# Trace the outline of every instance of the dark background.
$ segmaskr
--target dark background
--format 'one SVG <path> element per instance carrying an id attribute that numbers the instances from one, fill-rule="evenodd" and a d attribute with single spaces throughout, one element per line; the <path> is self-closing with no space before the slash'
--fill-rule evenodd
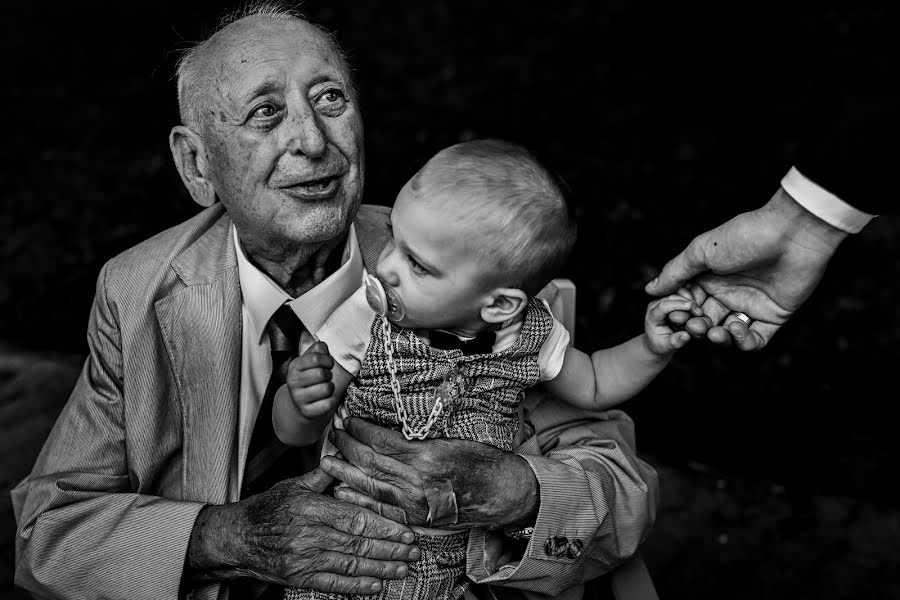
<path id="1" fill-rule="evenodd" d="M 712 8 L 675 9 L 636 3 L 402 2 L 306 1 L 305 14 L 336 33 L 356 69 L 366 127 L 367 165 L 366 201 L 388 205 L 405 180 L 438 149 L 469 137 L 505 137 L 533 147 L 573 188 L 581 232 L 575 255 L 564 273 L 578 284 L 578 346 L 589 351 L 639 334 L 647 301 L 641 287 L 696 234 L 769 199 L 798 153 L 826 139 L 828 125 L 888 98 L 900 72 L 896 15 L 883 9 L 767 9 L 742 2 L 742 13 Z M 762 353 L 750 355 L 693 344 L 677 355 L 670 368 L 625 408 L 635 418 L 641 454 L 661 471 L 663 501 L 658 524 L 644 552 L 662 598 L 900 598 L 900 488 L 894 482 L 900 450 L 894 407 L 900 336 L 898 219 L 884 216 L 843 244 L 818 292 Z M 4 101 L 0 180 L 0 385 L 33 363 L 76 364 L 86 352 L 84 333 L 96 275 L 108 258 L 199 210 L 182 187 L 168 152 L 167 131 L 178 119 L 173 69 L 180 49 L 208 34 L 224 11 L 218 3 L 161 2 L 135 9 L 101 5 L 24 3 L 7 8 L 0 30 L 0 88 Z M 22 419 L 27 409 L 0 392 L 5 430 L 3 489 L 25 474 L 65 393 L 50 400 L 40 400 L 44 418 Z M 12 557 L 6 546 L 3 582 L 8 586 Z"/>

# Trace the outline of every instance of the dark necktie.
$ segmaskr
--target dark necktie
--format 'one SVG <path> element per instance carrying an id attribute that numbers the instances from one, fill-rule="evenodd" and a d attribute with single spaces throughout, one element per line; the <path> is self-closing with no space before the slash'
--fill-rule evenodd
<path id="1" fill-rule="evenodd" d="M 241 497 L 246 497 L 263 491 L 283 478 L 301 473 L 282 472 L 278 461 L 288 452 L 288 447 L 278 440 L 272 425 L 272 412 L 274 396 L 279 388 L 285 383 L 287 370 L 290 360 L 298 355 L 300 337 L 304 328 L 302 323 L 290 307 L 283 304 L 271 318 L 267 326 L 271 348 L 272 364 L 272 372 L 263 397 L 251 437 L 245 466 Z"/>
<path id="2" fill-rule="evenodd" d="M 467 340 L 463 340 L 455 335 L 441 331 L 433 330 L 429 332 L 429 337 L 432 347 L 443 350 L 447 350 L 460 349 L 465 356 L 480 354 L 487 354 L 491 353 L 496 339 L 496 333 L 488 331 L 483 332 L 474 338 Z"/>

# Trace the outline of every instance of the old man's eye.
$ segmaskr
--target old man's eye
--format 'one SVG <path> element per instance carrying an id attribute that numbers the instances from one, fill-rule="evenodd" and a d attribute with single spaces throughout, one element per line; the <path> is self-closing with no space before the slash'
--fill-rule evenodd
<path id="1" fill-rule="evenodd" d="M 342 90 L 335 88 L 330 88 L 322 93 L 316 98 L 315 103 L 317 110 L 327 116 L 337 116 L 343 113 L 346 107 L 347 101 L 346 96 Z"/>
<path id="2" fill-rule="evenodd" d="M 268 119 L 274 117 L 278 112 L 278 108 L 271 104 L 264 104 L 254 110 L 251 116 L 253 118 Z"/>

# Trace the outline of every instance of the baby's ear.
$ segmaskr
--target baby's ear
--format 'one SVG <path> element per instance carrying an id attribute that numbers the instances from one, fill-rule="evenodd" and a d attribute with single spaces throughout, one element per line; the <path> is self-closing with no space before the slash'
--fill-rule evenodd
<path id="1" fill-rule="evenodd" d="M 492 324 L 501 324 L 515 317 L 524 310 L 528 303 L 528 296 L 521 290 L 513 288 L 498 288 L 492 292 L 492 301 L 481 309 L 481 318 L 486 322 Z"/>

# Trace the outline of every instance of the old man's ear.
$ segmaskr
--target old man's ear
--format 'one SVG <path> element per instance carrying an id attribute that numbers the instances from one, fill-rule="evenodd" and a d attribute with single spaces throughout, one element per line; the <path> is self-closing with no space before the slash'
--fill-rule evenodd
<path id="1" fill-rule="evenodd" d="M 207 207 L 212 206 L 216 200 L 215 191 L 209 176 L 209 164 L 206 158 L 205 148 L 201 137 L 186 126 L 180 125 L 172 128 L 169 139 L 171 151 L 178 171 L 183 182 L 196 202 L 202 206 Z"/>

